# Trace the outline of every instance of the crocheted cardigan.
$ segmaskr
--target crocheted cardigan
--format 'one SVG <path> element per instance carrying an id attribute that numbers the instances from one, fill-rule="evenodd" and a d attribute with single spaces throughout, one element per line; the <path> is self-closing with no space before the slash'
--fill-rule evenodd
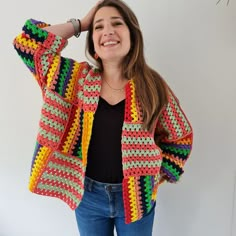
<path id="1" fill-rule="evenodd" d="M 94 115 L 98 104 L 101 86 L 101 78 L 99 70 L 85 62 L 80 63 L 72 59 L 60 56 L 62 49 L 67 45 L 67 40 L 42 29 L 49 24 L 29 18 L 23 27 L 23 32 L 14 39 L 14 47 L 25 64 L 29 69 L 42 89 L 43 101 L 35 150 L 33 156 L 29 184 L 29 189 L 34 193 L 59 198 L 68 204 L 73 211 L 80 203 L 84 193 L 84 180 L 87 160 L 87 156 L 92 130 Z M 150 211 L 156 200 L 158 187 L 160 183 L 160 173 L 166 173 L 166 181 L 174 183 L 178 181 L 183 172 L 183 167 L 190 154 L 192 145 L 192 128 L 176 97 L 170 91 L 168 103 L 162 111 L 157 123 L 155 131 L 151 132 L 142 129 L 142 114 L 138 99 L 135 94 L 135 81 L 131 79 L 126 86 L 125 115 L 122 130 L 121 143 L 122 147 L 123 183 L 122 181 L 126 223 L 134 222 L 140 219 Z M 157 146 L 154 140 L 155 135 L 160 139 Z"/>

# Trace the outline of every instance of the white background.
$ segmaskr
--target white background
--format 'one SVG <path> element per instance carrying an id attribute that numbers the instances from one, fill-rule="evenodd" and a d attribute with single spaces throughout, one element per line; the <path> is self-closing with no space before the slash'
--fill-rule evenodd
<path id="1" fill-rule="evenodd" d="M 216 0 L 126 0 L 137 15 L 144 35 L 145 45 L 145 53 L 148 63 L 164 77 L 178 97 L 194 129 L 194 145 L 191 157 L 185 167 L 185 172 L 179 184 L 175 185 L 167 184 L 160 188 L 157 203 L 154 231 L 153 236 L 236 236 L 236 207 L 233 203 L 236 199 L 234 192 L 236 175 L 236 160 L 235 156 L 236 142 L 236 91 L 236 30 L 235 26 L 236 18 L 236 0 L 230 0 L 230 5 L 226 6 L 227 0 L 221 0 L 220 4 L 216 5 Z M 0 236 L 74 236 L 78 235 L 74 212 L 69 209 L 66 204 L 59 200 L 40 196 L 30 193 L 27 188 L 31 162 L 37 131 L 42 101 L 40 91 L 36 83 L 13 49 L 12 42 L 15 36 L 20 33 L 26 19 L 33 18 L 53 24 L 64 22 L 72 17 L 81 18 L 96 1 L 92 0 L 72 0 L 68 1 L 51 0 L 32 1 L 28 0 L 14 1 L 10 0 L 4 2 L 0 9 L 0 64 L 1 68 L 0 117 Z M 72 57 L 78 60 L 85 60 L 84 49 L 85 33 L 79 39 L 73 38 L 64 52 L 64 56 Z"/>

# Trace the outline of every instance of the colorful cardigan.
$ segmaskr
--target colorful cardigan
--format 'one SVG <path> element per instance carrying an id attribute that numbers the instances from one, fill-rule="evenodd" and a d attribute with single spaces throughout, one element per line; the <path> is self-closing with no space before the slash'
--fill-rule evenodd
<path id="1" fill-rule="evenodd" d="M 42 89 L 43 101 L 35 150 L 33 156 L 29 184 L 29 189 L 34 193 L 59 198 L 68 204 L 74 210 L 82 200 L 84 189 L 84 180 L 87 160 L 87 156 L 92 130 L 94 115 L 98 104 L 101 86 L 101 78 L 99 70 L 91 66 L 86 62 L 79 63 L 71 59 L 63 57 L 59 54 L 67 44 L 67 40 L 41 29 L 49 24 L 30 19 L 25 22 L 22 33 L 14 39 L 14 47 L 23 61 L 32 73 Z M 152 133 L 142 129 L 142 112 L 137 98 L 135 94 L 135 80 L 130 80 L 126 86 L 125 114 L 121 138 L 123 174 L 123 197 L 126 223 L 136 222 L 149 212 L 156 200 L 158 187 L 160 183 L 160 174 L 165 173 L 166 181 L 174 183 L 178 181 L 183 172 L 183 167 L 190 154 L 192 145 L 192 128 L 173 93 L 169 91 L 169 101 L 157 121 L 156 129 Z M 154 141 L 155 136 L 159 139 L 158 146 Z"/>

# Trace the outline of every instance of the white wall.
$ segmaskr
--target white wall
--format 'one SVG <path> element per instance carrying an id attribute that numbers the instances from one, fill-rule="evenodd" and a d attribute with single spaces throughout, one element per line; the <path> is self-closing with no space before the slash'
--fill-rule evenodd
<path id="1" fill-rule="evenodd" d="M 146 57 L 149 63 L 163 75 L 177 95 L 194 128 L 194 146 L 191 157 L 186 165 L 185 173 L 180 183 L 176 185 L 167 184 L 160 188 L 153 235 L 170 236 L 236 236 L 236 207 L 233 203 L 235 182 L 236 168 L 235 148 L 236 120 L 236 81 L 236 30 L 235 26 L 236 18 L 236 1 L 230 0 L 230 6 L 226 6 L 227 0 L 221 0 L 220 4 L 216 6 L 216 0 L 150 0 L 140 1 L 126 0 L 137 14 L 144 33 Z M 64 203 L 59 200 L 40 196 L 30 193 L 27 188 L 31 159 L 34 147 L 42 101 L 39 90 L 37 85 L 14 51 L 11 40 L 21 31 L 22 26 L 26 19 L 31 18 L 43 20 L 53 24 L 63 22 L 72 17 L 82 17 L 96 1 L 92 0 L 73 0 L 69 1 L 51 0 L 34 1 L 26 0 L 18 1 L 5 1 L 5 6 L 0 9 L 0 26 L 1 31 L 0 44 L 1 85 L 0 102 L 1 111 L 0 122 L 0 236 L 74 236 L 78 235 L 75 221 L 74 214 Z M 64 50 L 64 55 L 78 59 L 84 59 L 84 34 L 78 39 L 72 39 L 70 45 Z"/>

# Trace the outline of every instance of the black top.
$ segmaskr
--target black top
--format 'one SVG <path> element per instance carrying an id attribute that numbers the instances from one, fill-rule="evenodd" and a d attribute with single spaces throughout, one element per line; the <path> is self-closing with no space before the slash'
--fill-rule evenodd
<path id="1" fill-rule="evenodd" d="M 88 152 L 88 160 L 86 172 L 86 176 L 100 182 L 111 183 L 121 183 L 123 178 L 122 165 L 121 140 L 122 127 L 124 119 L 125 99 L 114 105 L 109 104 L 106 100 L 100 97 L 97 109 L 95 113 L 92 132 L 90 144 Z"/>

